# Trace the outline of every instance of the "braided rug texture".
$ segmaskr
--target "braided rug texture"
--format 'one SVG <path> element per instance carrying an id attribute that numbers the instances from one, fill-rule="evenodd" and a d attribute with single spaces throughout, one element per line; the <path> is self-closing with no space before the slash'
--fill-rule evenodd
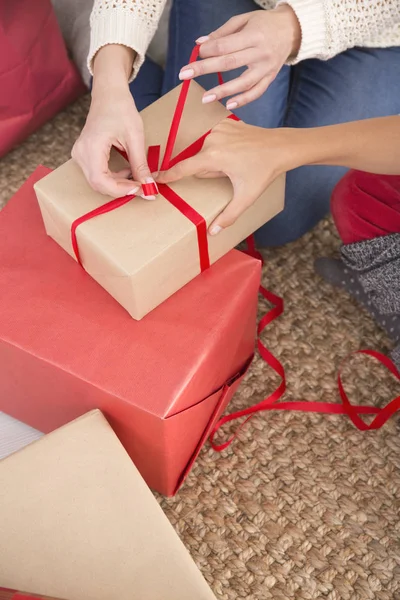
<path id="1" fill-rule="evenodd" d="M 253 418 L 229 449 L 220 455 L 205 447 L 186 483 L 175 499 L 158 498 L 164 510 L 213 589 L 218 600 L 246 599 L 251 600 L 400 600 L 400 419 L 395 417 L 379 431 L 362 433 L 356 430 L 346 417 L 268 411 Z M 283 362 L 288 374 L 287 400 L 301 399 L 338 401 L 336 374 L 340 362 L 351 351 L 368 347 L 384 351 L 390 350 L 389 341 L 364 311 L 344 293 L 331 288 L 313 273 L 313 258 L 336 253 L 339 244 L 332 224 L 328 219 L 301 240 L 284 248 L 265 251 L 264 285 L 285 298 L 285 314 L 264 333 L 264 342 Z M 84 123 L 89 101 L 85 96 L 0 161 L 0 208 L 7 201 L 39 163 L 55 167 L 68 159 L 72 145 Z M 344 382 L 349 396 L 354 403 L 371 403 L 382 406 L 400 392 L 400 384 L 368 356 L 355 356 L 344 369 Z M 278 384 L 278 379 L 258 357 L 230 407 L 236 410 L 259 401 Z M 260 316 L 268 306 L 260 300 Z M 229 425 L 222 433 L 229 434 Z"/>

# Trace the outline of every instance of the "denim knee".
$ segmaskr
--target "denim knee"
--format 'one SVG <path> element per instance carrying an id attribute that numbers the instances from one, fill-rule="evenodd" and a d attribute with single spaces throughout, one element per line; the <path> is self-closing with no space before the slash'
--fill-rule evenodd
<path id="1" fill-rule="evenodd" d="M 285 207 L 283 211 L 259 230 L 256 235 L 257 244 L 264 247 L 280 246 L 298 239 L 312 228 L 329 213 L 330 198 L 333 188 L 347 170 L 343 168 L 320 166 L 307 166 L 288 172 L 286 182 Z"/>

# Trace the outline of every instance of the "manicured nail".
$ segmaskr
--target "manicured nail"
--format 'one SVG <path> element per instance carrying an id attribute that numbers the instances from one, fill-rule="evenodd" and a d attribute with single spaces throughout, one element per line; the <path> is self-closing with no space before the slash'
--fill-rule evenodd
<path id="1" fill-rule="evenodd" d="M 147 177 L 145 180 L 145 184 L 154 184 L 156 187 L 157 189 L 157 193 L 158 191 L 157 185 L 154 178 L 152 177 Z"/>
<path id="2" fill-rule="evenodd" d="M 190 68 L 185 69 L 185 68 L 181 70 L 179 74 L 179 78 L 180 80 L 184 80 L 191 79 L 194 75 L 194 70 Z"/>
<path id="3" fill-rule="evenodd" d="M 237 109 L 238 103 L 236 102 L 228 102 L 226 106 L 227 109 L 230 110 L 234 110 L 236 107 Z"/>
<path id="4" fill-rule="evenodd" d="M 199 45 L 209 40 L 210 39 L 209 36 L 203 36 L 199 37 L 196 41 L 196 44 L 200 44 Z"/>
<path id="5" fill-rule="evenodd" d="M 155 195 L 159 193 L 157 185 L 152 177 L 147 177 L 144 184 L 142 185 L 143 197 L 147 199 L 155 199 Z"/>
<path id="6" fill-rule="evenodd" d="M 211 227 L 209 232 L 211 236 L 212 235 L 216 235 L 222 231 L 222 227 L 216 225 Z"/>
<path id="7" fill-rule="evenodd" d="M 156 198 L 156 196 L 152 195 L 148 196 L 142 195 L 144 194 L 139 194 L 140 197 L 145 200 L 155 200 Z"/>
<path id="8" fill-rule="evenodd" d="M 211 94 L 203 96 L 202 101 L 203 104 L 205 104 L 213 102 L 217 99 L 217 96 L 214 94 Z"/>
<path id="9" fill-rule="evenodd" d="M 133 188 L 133 189 L 129 191 L 127 195 L 135 195 L 139 189 L 139 187 L 137 187 Z"/>

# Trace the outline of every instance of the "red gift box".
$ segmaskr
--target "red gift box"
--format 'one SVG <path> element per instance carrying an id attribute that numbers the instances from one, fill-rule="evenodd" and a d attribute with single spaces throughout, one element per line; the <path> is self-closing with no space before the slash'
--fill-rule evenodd
<path id="1" fill-rule="evenodd" d="M 150 487 L 166 495 L 173 495 L 179 488 L 214 424 L 229 402 L 250 363 L 254 350 L 258 289 L 260 281 L 260 262 L 234 249 L 139 322 L 132 320 L 122 307 L 45 234 L 32 185 L 50 171 L 40 166 L 0 215 L 0 404 L 0 409 L 44 432 L 48 432 L 95 408 L 102 410 Z"/>

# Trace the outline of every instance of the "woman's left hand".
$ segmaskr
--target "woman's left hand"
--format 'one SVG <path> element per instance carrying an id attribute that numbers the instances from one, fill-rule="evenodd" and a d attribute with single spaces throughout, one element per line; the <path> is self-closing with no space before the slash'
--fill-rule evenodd
<path id="1" fill-rule="evenodd" d="M 243 74 L 236 78 L 206 92 L 203 97 L 203 103 L 219 100 L 228 96 L 233 96 L 227 104 L 228 110 L 233 110 L 255 100 L 264 93 L 289 57 L 297 54 L 300 48 L 301 36 L 300 24 L 292 8 L 288 5 L 282 5 L 272 10 L 259 10 L 233 17 L 217 30 L 197 40 L 197 44 L 201 44 L 200 53 L 201 60 L 182 67 L 179 76 L 181 80 L 191 79 L 205 74 L 227 71 L 243 67 L 247 67 Z"/>
<path id="2" fill-rule="evenodd" d="M 293 130 L 287 129 L 266 129 L 252 126 L 229 119 L 225 119 L 215 127 L 206 139 L 202 150 L 195 156 L 179 163 L 168 171 L 159 173 L 157 180 L 160 183 L 170 183 L 188 176 L 209 177 L 228 176 L 233 184 L 233 198 L 226 208 L 214 221 L 209 228 L 209 234 L 215 235 L 225 228 L 233 224 L 242 213 L 261 196 L 264 191 L 279 174 L 295 166 L 296 157 L 290 135 Z"/>

